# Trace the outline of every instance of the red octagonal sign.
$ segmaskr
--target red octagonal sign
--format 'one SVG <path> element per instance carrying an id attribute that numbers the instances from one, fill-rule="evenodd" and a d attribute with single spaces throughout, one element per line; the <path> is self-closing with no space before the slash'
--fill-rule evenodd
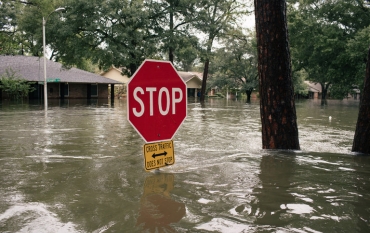
<path id="1" fill-rule="evenodd" d="M 187 116 L 187 88 L 185 83 L 173 66 L 171 62 L 165 61 L 145 60 L 131 78 L 127 85 L 128 119 L 131 124 L 146 142 L 151 142 L 171 140 L 178 129 Z"/>

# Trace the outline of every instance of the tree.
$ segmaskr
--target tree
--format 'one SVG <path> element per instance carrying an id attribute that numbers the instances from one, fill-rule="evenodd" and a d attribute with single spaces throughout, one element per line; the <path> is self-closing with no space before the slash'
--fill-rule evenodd
<path id="1" fill-rule="evenodd" d="M 36 89 L 32 87 L 31 88 L 31 83 L 17 75 L 14 71 L 10 69 L 11 70 L 6 70 L 6 72 L 0 76 L 0 89 L 10 97 L 10 99 L 15 100 L 19 100 L 24 98 L 28 96 L 29 93 L 34 91 Z"/>
<path id="2" fill-rule="evenodd" d="M 205 97 L 209 67 L 212 51 L 214 41 L 218 38 L 222 37 L 226 31 L 232 28 L 231 24 L 236 24 L 236 16 L 242 12 L 246 12 L 245 11 L 244 5 L 239 2 L 241 1 L 233 0 L 218 0 L 210 1 L 206 0 L 202 0 L 197 2 L 196 20 L 194 21 L 193 26 L 200 31 L 205 35 L 204 51 L 202 55 L 202 60 L 204 63 L 204 67 L 202 83 L 200 101 L 203 102 Z"/>
<path id="3" fill-rule="evenodd" d="M 298 132 L 294 97 L 294 93 L 291 75 L 291 66 L 287 27 L 286 10 L 286 4 L 285 0 L 254 0 L 255 8 L 256 30 L 258 54 L 258 71 L 260 86 L 260 105 L 262 128 L 262 143 L 264 149 L 300 149 L 298 136 Z"/>
<path id="4" fill-rule="evenodd" d="M 361 96 L 359 113 L 357 122 L 352 149 L 353 152 L 358 152 L 368 154 L 370 154 L 370 142 L 369 144 L 370 136 L 370 120 L 369 122 L 370 116 L 370 47 L 369 47 L 367 59 L 366 71 L 364 83 L 364 88 Z"/>
<path id="5" fill-rule="evenodd" d="M 360 79 L 358 73 L 360 67 L 365 67 L 363 56 L 361 59 L 353 53 L 362 54 L 366 54 L 367 45 L 370 41 L 370 36 L 364 32 L 361 41 L 355 39 L 356 43 L 353 41 L 364 29 L 370 25 L 370 4 L 362 0 L 330 0 L 326 1 L 316 0 L 303 1 L 291 0 L 289 7 L 289 25 L 291 36 L 292 54 L 293 66 L 296 72 L 303 69 L 308 73 L 308 80 L 316 83 L 320 83 L 322 87 L 322 99 L 324 100 L 329 89 L 332 97 L 342 98 L 355 88 L 360 86 L 362 82 L 362 75 Z M 356 47 L 350 45 L 355 43 Z M 365 39 L 366 35 L 369 39 Z"/>
<path id="6" fill-rule="evenodd" d="M 189 36 L 189 30 L 190 24 L 194 19 L 193 15 L 194 13 L 195 0 L 166 0 L 162 1 L 148 1 L 148 9 L 154 17 L 151 18 L 152 26 L 153 28 L 157 28 L 158 35 L 161 41 L 161 47 L 168 55 L 168 60 L 174 63 L 175 55 L 181 44 L 178 42 L 182 42 L 185 38 Z"/>
<path id="7" fill-rule="evenodd" d="M 58 55 L 64 64 L 69 65 L 78 65 L 82 58 L 89 59 L 103 69 L 107 68 L 113 65 L 117 67 L 126 67 L 124 72 L 129 75 L 133 74 L 145 58 L 151 58 L 156 54 L 157 50 L 156 45 L 158 44 L 156 32 L 151 26 L 151 15 L 147 8 L 146 2 L 141 0 L 136 0 L 132 1 L 126 0 L 106 0 L 102 1 L 94 0 L 68 0 L 68 9 L 64 16 L 64 20 L 59 23 L 60 27 L 56 28 L 58 37 L 55 38 L 60 54 Z"/>
<path id="8" fill-rule="evenodd" d="M 247 95 L 247 102 L 250 102 L 252 92 L 258 85 L 256 43 L 255 33 L 249 32 L 249 35 L 244 35 L 242 31 L 238 30 L 230 30 L 222 41 L 224 46 L 216 51 L 212 64 L 210 66 L 210 70 L 212 74 L 211 85 L 214 87 L 224 87 L 241 90 L 243 92 Z"/>
<path id="9" fill-rule="evenodd" d="M 363 84 L 364 70 L 366 70 L 367 53 L 366 48 L 365 50 L 363 45 L 370 44 L 370 25 L 363 29 L 358 31 L 354 36 L 354 37 L 347 41 L 346 48 L 346 63 L 350 66 L 353 71 L 352 76 L 353 74 L 353 80 L 356 80 L 356 83 L 360 89 L 363 89 Z"/>
<path id="10" fill-rule="evenodd" d="M 302 70 L 296 71 L 292 71 L 292 76 L 294 89 L 295 95 L 299 97 L 302 96 L 307 96 L 308 94 L 308 88 L 309 88 L 308 84 L 304 83 L 307 78 L 307 73 L 303 68 Z"/>
<path id="11" fill-rule="evenodd" d="M 57 18 L 57 14 L 53 14 L 49 17 L 50 13 L 63 4 L 63 0 L 59 0 L 47 1 L 43 0 L 23 1 L 4 0 L 0 6 L 1 11 L 0 15 L 3 19 L 0 24 L 2 34 L 8 36 L 4 42 L 7 45 L 5 51 L 0 53 L 9 54 L 17 54 L 38 56 L 42 56 L 42 19 L 43 17 L 51 19 L 50 20 L 47 25 L 48 28 L 53 25 L 54 19 L 53 17 Z M 50 30 L 46 30 L 46 38 L 51 39 L 53 35 Z M 52 50 L 56 47 L 52 45 L 53 40 L 47 40 L 50 49 Z"/>
<path id="12" fill-rule="evenodd" d="M 184 36 L 177 39 L 175 45 L 175 53 L 174 51 L 175 56 L 174 65 L 178 68 L 184 71 L 192 71 L 199 57 L 200 49 L 199 43 L 198 42 L 198 38 L 195 36 Z"/>
<path id="13" fill-rule="evenodd" d="M 20 31 L 18 25 L 19 19 L 22 15 L 24 6 L 23 4 L 17 1 L 3 0 L 0 4 L 0 54 L 10 55 L 23 54 L 27 52 L 27 43 L 24 39 L 25 35 Z"/>

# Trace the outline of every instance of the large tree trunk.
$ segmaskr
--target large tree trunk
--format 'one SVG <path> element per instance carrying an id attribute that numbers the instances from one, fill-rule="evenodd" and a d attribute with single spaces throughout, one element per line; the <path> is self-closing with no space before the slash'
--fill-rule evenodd
<path id="1" fill-rule="evenodd" d="M 370 154 L 370 97 L 370 46 L 369 48 L 366 69 L 366 73 L 364 83 L 364 89 L 361 95 L 360 106 L 357 123 L 355 133 L 352 150 L 354 152 L 358 152 L 366 154 Z"/>
<path id="2" fill-rule="evenodd" d="M 262 143 L 263 149 L 300 149 L 298 135 L 294 97 L 294 93 L 291 75 L 291 68 L 286 17 L 286 0 L 254 0 L 255 9 L 256 29 L 258 52 L 258 68 L 260 87 L 260 109 L 262 128 Z"/>

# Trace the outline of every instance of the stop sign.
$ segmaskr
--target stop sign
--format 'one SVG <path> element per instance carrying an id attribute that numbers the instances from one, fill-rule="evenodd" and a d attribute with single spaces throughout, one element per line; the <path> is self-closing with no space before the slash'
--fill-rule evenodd
<path id="1" fill-rule="evenodd" d="M 127 92 L 128 120 L 131 124 L 146 142 L 151 142 L 171 140 L 178 129 L 187 116 L 187 88 L 185 83 L 173 66 L 171 62 L 165 61 L 145 60 L 128 82 L 127 87 Z"/>

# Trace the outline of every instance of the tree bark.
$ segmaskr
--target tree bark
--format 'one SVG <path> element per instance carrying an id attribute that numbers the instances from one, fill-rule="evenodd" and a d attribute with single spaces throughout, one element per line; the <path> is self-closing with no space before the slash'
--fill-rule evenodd
<path id="1" fill-rule="evenodd" d="M 258 69 L 260 88 L 260 111 L 262 127 L 262 143 L 263 149 L 289 149 L 300 150 L 296 114 L 294 96 L 294 92 L 291 74 L 291 66 L 287 27 L 286 10 L 286 0 L 254 0 L 255 9 L 256 29 L 258 52 Z"/>
<path id="2" fill-rule="evenodd" d="M 173 45 L 174 28 L 174 12 L 173 14 L 174 8 L 173 3 L 174 2 L 170 1 L 170 32 L 169 55 L 169 60 L 172 64 L 174 62 Z"/>
<path id="3" fill-rule="evenodd" d="M 364 89 L 361 94 L 360 107 L 356 127 L 353 144 L 352 149 L 353 152 L 358 152 L 366 154 L 370 154 L 370 97 L 370 48 L 369 46 L 368 56 L 366 66 L 366 73 L 364 83 Z"/>
<path id="4" fill-rule="evenodd" d="M 204 103 L 206 92 L 206 86 L 208 74 L 209 66 L 209 58 L 207 58 L 205 62 L 204 71 L 203 75 L 201 91 L 200 96 L 200 102 L 203 103 Z"/>
<path id="5" fill-rule="evenodd" d="M 330 82 L 328 83 L 320 83 L 322 90 L 322 95 L 321 99 L 324 100 L 328 99 L 327 98 L 327 95 L 329 87 L 330 87 L 331 83 Z"/>
<path id="6" fill-rule="evenodd" d="M 251 101 L 251 95 L 253 90 L 246 90 L 246 92 L 247 98 L 246 103 L 250 103 Z"/>

